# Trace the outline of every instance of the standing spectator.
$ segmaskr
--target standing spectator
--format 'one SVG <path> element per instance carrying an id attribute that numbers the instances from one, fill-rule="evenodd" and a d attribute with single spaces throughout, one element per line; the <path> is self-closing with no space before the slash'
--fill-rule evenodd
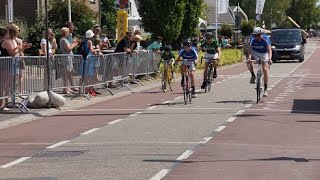
<path id="1" fill-rule="evenodd" d="M 162 46 L 162 42 L 163 38 L 160 36 L 158 36 L 157 39 L 157 41 L 155 41 L 150 45 L 148 46 L 147 50 L 151 50 L 160 54 L 161 53 L 160 50 Z"/>
<path id="2" fill-rule="evenodd" d="M 135 29 L 134 36 L 135 38 L 138 34 L 139 40 L 137 43 L 137 48 L 135 49 L 140 50 L 141 44 L 140 46 L 141 36 L 141 31 L 137 29 L 136 31 Z"/>
<path id="3" fill-rule="evenodd" d="M 31 47 L 31 44 L 27 43 L 23 43 L 19 45 L 17 43 L 15 39 L 16 38 L 18 34 L 19 28 L 18 26 L 14 24 L 10 24 L 7 28 L 8 29 L 1 28 L 0 31 L 0 40 L 1 38 L 0 45 L 0 56 L 3 57 L 9 57 L 9 56 L 13 57 L 17 56 L 26 49 Z M 10 77 L 10 71 L 13 67 L 12 66 L 12 61 L 8 61 L 10 62 L 0 62 L 0 66 L 1 70 L 0 75 L 0 82 L 3 81 L 3 88 L 4 92 L 2 94 L 7 95 L 9 95 L 11 82 Z M 6 108 L 3 108 L 4 104 L 4 100 L 0 100 L 0 109 L 6 110 L 10 110 Z M 12 72 L 15 73 L 17 72 Z"/>
<path id="4" fill-rule="evenodd" d="M 76 89 L 73 89 L 71 90 L 66 87 L 68 87 L 67 84 L 69 80 L 70 86 L 73 86 L 73 79 L 72 75 L 73 71 L 73 54 L 72 50 L 78 46 L 78 41 L 72 41 L 72 44 L 68 39 L 69 36 L 70 38 L 69 28 L 65 27 L 64 26 L 61 30 L 61 37 L 60 42 L 59 42 L 62 54 L 64 54 L 68 55 L 64 61 L 63 64 L 63 80 L 64 86 L 63 93 L 66 94 L 70 94 L 68 93 L 73 92 L 72 90 L 76 91 Z"/>
<path id="5" fill-rule="evenodd" d="M 138 52 L 134 50 L 138 50 L 139 44 L 140 44 L 141 36 L 139 35 L 135 35 L 133 39 L 130 44 L 130 49 L 132 53 L 136 53 Z"/>
<path id="6" fill-rule="evenodd" d="M 115 52 L 124 52 L 131 53 L 130 46 L 130 42 L 132 38 L 132 32 L 128 31 L 130 32 L 126 32 L 126 36 L 119 42 L 115 50 Z"/>
<path id="7" fill-rule="evenodd" d="M 101 49 L 107 49 L 111 48 L 111 44 L 107 36 L 105 35 L 107 34 L 102 34 L 102 36 L 101 41 L 102 39 Z"/>
<path id="8" fill-rule="evenodd" d="M 69 34 L 66 39 L 68 40 L 71 45 L 74 41 L 78 41 L 76 42 L 79 43 L 79 41 L 77 38 L 73 38 L 73 33 L 75 28 L 73 22 L 66 22 L 65 25 L 69 30 Z"/>
<path id="9" fill-rule="evenodd" d="M 55 36 L 52 29 L 48 29 L 48 38 L 49 44 L 48 42 L 49 49 L 48 53 L 49 55 L 49 59 L 46 60 L 45 65 L 49 65 L 52 68 L 54 64 L 52 61 L 53 61 L 53 54 L 54 52 L 57 48 L 57 44 Z M 42 54 L 40 55 L 47 56 L 47 48 L 46 31 L 43 32 L 44 36 L 41 41 L 40 43 L 41 49 Z M 45 67 L 44 70 L 44 86 L 46 90 L 48 87 L 48 76 L 47 67 Z M 50 72 L 51 74 L 51 71 Z"/>
<path id="10" fill-rule="evenodd" d="M 94 40 L 99 39 L 100 39 L 101 28 L 100 25 L 97 24 L 93 26 L 92 30 L 94 34 L 94 36 L 92 38 L 93 47 L 94 46 L 98 45 L 94 43 L 97 42 Z"/>

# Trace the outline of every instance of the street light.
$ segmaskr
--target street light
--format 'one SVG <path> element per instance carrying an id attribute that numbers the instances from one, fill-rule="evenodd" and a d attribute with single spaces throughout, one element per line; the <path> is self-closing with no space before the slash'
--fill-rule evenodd
<path id="1" fill-rule="evenodd" d="M 71 15 L 71 0 L 68 0 L 68 21 L 71 22 L 72 22 Z M 62 2 L 65 2 L 65 0 L 62 0 Z"/>

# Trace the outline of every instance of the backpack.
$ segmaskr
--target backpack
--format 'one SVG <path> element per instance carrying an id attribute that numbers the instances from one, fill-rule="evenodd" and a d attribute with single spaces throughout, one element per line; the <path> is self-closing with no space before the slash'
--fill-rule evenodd
<path id="1" fill-rule="evenodd" d="M 88 40 L 83 40 L 85 41 L 82 41 L 77 49 L 77 54 L 78 54 L 82 55 L 84 59 L 88 56 L 89 52 L 88 46 L 87 44 Z"/>

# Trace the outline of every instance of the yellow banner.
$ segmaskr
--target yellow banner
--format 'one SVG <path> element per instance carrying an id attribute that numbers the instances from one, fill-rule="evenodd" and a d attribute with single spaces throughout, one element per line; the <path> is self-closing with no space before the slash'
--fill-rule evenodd
<path id="1" fill-rule="evenodd" d="M 117 13 L 117 41 L 119 44 L 119 41 L 125 37 L 126 33 L 128 30 L 128 15 L 126 10 L 118 10 Z"/>

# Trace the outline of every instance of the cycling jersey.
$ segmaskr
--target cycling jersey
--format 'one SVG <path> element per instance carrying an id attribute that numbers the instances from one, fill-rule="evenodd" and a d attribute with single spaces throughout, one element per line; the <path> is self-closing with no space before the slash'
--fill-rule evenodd
<path id="1" fill-rule="evenodd" d="M 255 38 L 250 41 L 250 46 L 252 46 L 252 50 L 257 52 L 260 53 L 268 53 L 267 46 L 270 45 L 271 45 L 271 43 L 269 39 L 265 39 L 264 36 L 261 41 L 259 41 L 256 39 Z"/>
<path id="2" fill-rule="evenodd" d="M 184 50 L 183 50 L 179 53 L 179 57 L 180 55 L 184 61 L 186 59 L 188 60 L 192 60 L 196 61 L 198 59 L 198 55 L 196 51 L 192 49 L 191 48 L 189 52 L 188 52 Z"/>
<path id="3" fill-rule="evenodd" d="M 167 52 L 162 52 L 161 57 L 162 59 L 166 61 L 167 60 L 175 59 L 175 57 L 173 53 L 171 52 L 168 54 L 165 53 Z"/>
<path id="4" fill-rule="evenodd" d="M 213 40 L 211 44 L 209 44 L 206 42 L 204 42 L 201 46 L 201 48 L 206 48 L 207 50 L 206 52 L 209 54 L 215 54 L 217 53 L 217 49 L 220 47 L 219 43 L 215 40 Z"/>

